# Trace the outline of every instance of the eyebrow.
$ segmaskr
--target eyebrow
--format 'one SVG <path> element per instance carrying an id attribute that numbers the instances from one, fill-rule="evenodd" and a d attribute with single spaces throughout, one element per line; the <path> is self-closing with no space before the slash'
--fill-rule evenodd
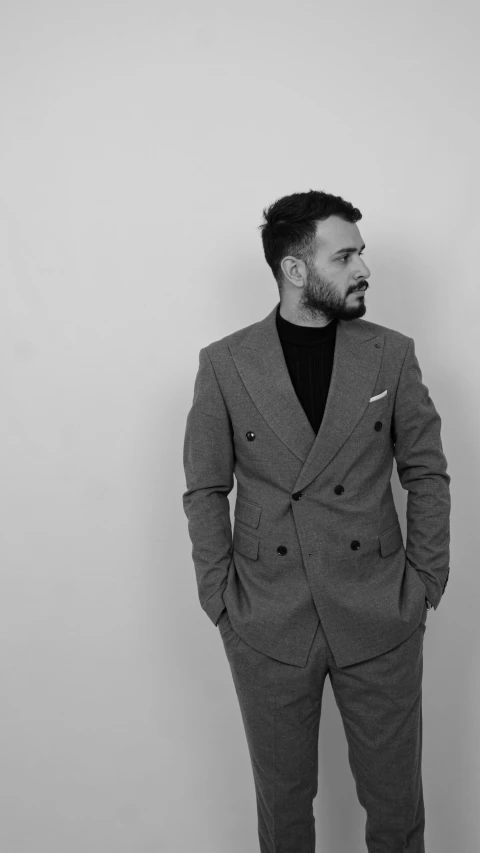
<path id="1" fill-rule="evenodd" d="M 347 247 L 340 249 L 335 252 L 332 257 L 333 257 L 338 254 L 345 253 L 353 253 L 357 251 L 357 247 Z M 365 249 L 366 248 L 365 244 L 363 244 L 360 249 L 359 251 L 361 251 Z"/>

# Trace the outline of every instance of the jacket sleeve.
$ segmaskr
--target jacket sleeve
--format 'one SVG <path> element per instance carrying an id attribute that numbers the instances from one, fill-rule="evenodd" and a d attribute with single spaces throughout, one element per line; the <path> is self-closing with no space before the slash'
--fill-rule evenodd
<path id="1" fill-rule="evenodd" d="M 401 371 L 394 403 L 392 431 L 397 469 L 401 486 L 408 491 L 407 504 L 407 528 L 406 559 L 419 574 L 426 588 L 426 596 L 435 610 L 438 606 L 447 583 L 449 574 L 450 518 L 450 506 L 449 477 L 440 435 L 441 419 L 429 395 L 428 389 L 422 382 L 422 375 L 415 351 L 414 340 L 410 338 Z"/>
<path id="2" fill-rule="evenodd" d="M 193 402 L 187 418 L 184 442 L 183 459 L 187 490 L 183 493 L 183 507 L 188 520 L 188 530 L 192 545 L 192 557 L 195 568 L 200 604 L 215 625 L 224 607 L 223 594 L 227 584 L 229 566 L 233 558 L 232 533 L 228 495 L 233 487 L 234 455 L 232 426 L 210 357 L 204 347 L 199 354 L 199 367 L 194 386 Z"/>

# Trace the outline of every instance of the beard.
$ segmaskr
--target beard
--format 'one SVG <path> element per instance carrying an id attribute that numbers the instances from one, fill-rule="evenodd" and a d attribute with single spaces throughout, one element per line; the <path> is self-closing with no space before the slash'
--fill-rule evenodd
<path id="1" fill-rule="evenodd" d="M 358 298 L 352 301 L 352 305 L 346 305 L 349 294 L 369 285 L 366 281 L 362 280 L 348 289 L 345 296 L 341 296 L 335 286 L 327 279 L 322 276 L 315 270 L 308 267 L 307 281 L 302 291 L 297 307 L 297 315 L 313 320 L 317 319 L 321 316 L 330 321 L 335 319 L 348 321 L 362 317 L 366 312 L 366 307 L 364 299 Z"/>

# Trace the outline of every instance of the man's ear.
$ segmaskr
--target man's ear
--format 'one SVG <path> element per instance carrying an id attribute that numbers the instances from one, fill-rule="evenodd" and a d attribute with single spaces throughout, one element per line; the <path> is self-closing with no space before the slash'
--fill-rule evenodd
<path id="1" fill-rule="evenodd" d="M 306 267 L 304 262 L 293 256 L 286 256 L 282 260 L 280 265 L 286 279 L 296 287 L 301 287 L 304 285 L 306 278 Z"/>

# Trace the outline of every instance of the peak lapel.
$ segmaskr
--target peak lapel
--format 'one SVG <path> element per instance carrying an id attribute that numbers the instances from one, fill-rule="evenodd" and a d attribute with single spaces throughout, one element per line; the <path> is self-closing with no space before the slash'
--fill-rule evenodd
<path id="1" fill-rule="evenodd" d="M 339 320 L 337 327 L 335 349 L 331 380 L 324 414 L 320 428 L 304 464 L 294 488 L 295 492 L 303 489 L 321 473 L 339 451 L 354 429 L 368 406 L 376 384 L 383 353 L 383 339 L 359 322 Z"/>
<path id="2" fill-rule="evenodd" d="M 302 463 L 306 460 L 315 438 L 315 433 L 296 394 L 291 381 L 276 326 L 276 317 L 277 305 L 263 320 L 256 323 L 241 344 L 229 348 L 239 373 L 253 402 L 269 425 L 280 439 Z"/>
<path id="3" fill-rule="evenodd" d="M 316 435 L 293 388 L 276 327 L 277 305 L 264 319 L 255 324 L 242 343 L 229 347 L 235 364 L 251 398 L 269 425 L 286 446 L 303 464 L 294 491 L 300 491 L 319 475 L 344 444 L 363 414 L 373 393 L 381 362 L 383 347 L 378 348 L 373 345 L 384 340 L 362 324 L 355 321 L 339 321 L 337 327 L 333 368 L 324 416 L 319 431 Z"/>

